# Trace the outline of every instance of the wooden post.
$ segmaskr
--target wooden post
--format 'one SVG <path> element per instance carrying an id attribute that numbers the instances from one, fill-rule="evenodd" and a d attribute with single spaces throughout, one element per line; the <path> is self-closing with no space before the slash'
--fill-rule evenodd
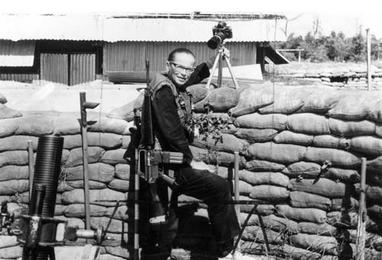
<path id="1" fill-rule="evenodd" d="M 370 28 L 366 29 L 367 47 L 367 79 L 368 91 L 372 90 L 371 89 L 371 41 Z"/>
<path id="2" fill-rule="evenodd" d="M 366 158 L 362 157 L 361 160 L 361 178 L 360 189 L 359 210 L 357 228 L 356 252 L 355 259 L 356 260 L 364 260 L 365 256 L 365 250 L 366 228 L 366 221 L 367 217 L 366 208 L 366 196 L 365 192 L 366 188 Z"/>
<path id="3" fill-rule="evenodd" d="M 33 187 L 34 169 L 33 170 L 34 164 L 34 159 L 33 148 L 32 141 L 30 140 L 28 140 L 28 164 L 29 182 L 29 197 L 31 200 L 32 191 Z"/>
<path id="4" fill-rule="evenodd" d="M 239 181 L 239 158 L 240 160 L 239 154 L 236 150 L 234 153 L 234 196 L 235 202 L 238 202 L 240 200 Z M 239 217 L 240 213 L 240 204 L 235 204 L 235 208 L 237 216 Z"/>
<path id="5" fill-rule="evenodd" d="M 90 220 L 90 214 L 89 181 L 88 158 L 88 153 L 87 124 L 87 114 L 86 109 L 93 109 L 99 105 L 99 103 L 90 102 L 86 102 L 86 92 L 80 92 L 80 103 L 81 121 L 80 119 L 81 125 L 82 146 L 83 166 L 83 172 L 84 192 L 85 214 L 85 225 L 86 229 L 91 229 Z"/>

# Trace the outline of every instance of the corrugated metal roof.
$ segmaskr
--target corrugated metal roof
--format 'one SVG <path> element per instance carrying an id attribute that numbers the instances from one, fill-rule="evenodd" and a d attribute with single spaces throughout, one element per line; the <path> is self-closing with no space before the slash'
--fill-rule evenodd
<path id="1" fill-rule="evenodd" d="M 8 40 L 6 41 L 0 41 L 0 67 L 29 67 L 33 66 L 34 59 L 35 45 L 35 41 L 23 41 L 13 42 Z"/>
<path id="2" fill-rule="evenodd" d="M 129 16 L 124 17 L 120 16 L 116 17 L 111 16 L 91 15 L 72 15 L 0 15 L 0 22 L 3 26 L 0 27 L 0 39 L 19 40 L 38 40 L 42 39 L 59 40 L 86 40 L 111 42 L 122 41 L 164 41 L 187 42 L 203 42 L 208 40 L 212 35 L 212 27 L 217 24 L 217 19 L 193 19 L 175 18 L 170 16 L 167 18 L 133 18 Z M 260 42 L 267 41 L 284 41 L 287 39 L 281 29 L 285 26 L 285 19 L 278 17 L 271 19 L 247 19 L 239 20 L 236 16 L 234 20 L 226 19 L 228 25 L 232 27 L 233 33 L 233 37 L 230 41 Z"/>

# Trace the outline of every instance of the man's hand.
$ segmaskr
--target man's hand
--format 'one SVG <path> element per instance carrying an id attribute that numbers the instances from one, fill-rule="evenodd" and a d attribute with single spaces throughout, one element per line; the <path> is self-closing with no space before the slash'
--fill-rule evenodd
<path id="1" fill-rule="evenodd" d="M 216 172 L 215 171 L 205 163 L 202 161 L 196 161 L 192 160 L 190 164 L 193 169 L 202 170 L 207 170 L 212 173 Z"/>

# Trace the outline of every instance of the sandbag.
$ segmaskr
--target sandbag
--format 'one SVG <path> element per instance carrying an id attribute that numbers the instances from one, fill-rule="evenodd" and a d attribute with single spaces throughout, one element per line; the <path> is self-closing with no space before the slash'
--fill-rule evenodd
<path id="1" fill-rule="evenodd" d="M 379 125 L 376 125 L 376 128 L 375 133 L 377 136 L 382 138 L 382 125 L 381 124 L 377 124 Z"/>
<path id="2" fill-rule="evenodd" d="M 375 122 L 382 123 L 382 100 L 378 100 L 380 101 L 373 103 L 375 104 L 370 107 L 370 110 L 368 114 L 367 119 L 371 120 Z"/>
<path id="3" fill-rule="evenodd" d="M 115 176 L 120 179 L 125 180 L 129 180 L 130 178 L 130 165 L 128 164 L 117 164 L 115 167 Z"/>
<path id="4" fill-rule="evenodd" d="M 89 116 L 89 121 L 95 121 L 95 123 L 94 124 L 90 124 L 88 128 L 89 132 L 100 132 L 113 133 L 122 135 L 129 134 L 129 128 L 133 126 L 133 122 L 125 122 L 127 121 L 121 119 L 109 118 L 97 115 L 92 115 L 94 116 Z"/>
<path id="5" fill-rule="evenodd" d="M 88 133 L 87 134 L 88 142 L 88 146 L 99 146 L 103 148 L 110 149 L 118 147 L 120 147 L 122 143 L 122 136 L 120 135 L 115 134 L 111 133 L 100 133 L 90 132 Z M 64 138 L 64 148 L 69 149 L 80 147 L 82 146 L 82 139 L 81 135 L 66 135 L 68 136 L 63 136 Z"/>
<path id="6" fill-rule="evenodd" d="M 11 118 L 9 119 L 2 119 L 0 122 L 0 137 L 5 137 L 9 136 L 14 135 L 19 126 L 20 118 Z"/>
<path id="7" fill-rule="evenodd" d="M 263 115 L 256 113 L 251 113 L 253 114 L 249 114 L 238 117 L 233 123 L 239 127 L 246 128 L 268 129 L 285 130 L 286 128 L 287 120 L 288 116 L 281 114 L 271 114 Z"/>
<path id="8" fill-rule="evenodd" d="M 0 167 L 0 181 L 13 180 L 28 179 L 29 175 L 28 168 L 28 166 L 23 166 L 10 165 L 6 166 Z"/>
<path id="9" fill-rule="evenodd" d="M 370 121 L 365 120 L 361 121 L 345 121 L 337 119 L 329 118 L 328 122 L 329 124 L 330 133 L 340 137 L 350 137 L 357 136 L 370 135 L 374 135 L 376 127 L 374 123 Z"/>
<path id="10" fill-rule="evenodd" d="M 289 183 L 289 178 L 283 174 L 279 172 L 253 172 L 245 170 L 241 170 L 240 172 L 239 170 L 239 175 L 240 179 L 245 181 L 253 185 L 267 184 L 280 186 L 284 187 L 288 187 Z"/>
<path id="11" fill-rule="evenodd" d="M 298 225 L 298 230 L 302 233 L 317 235 L 330 236 L 334 236 L 336 229 L 335 227 L 326 223 L 322 224 L 318 224 L 309 222 L 299 222 Z"/>
<path id="12" fill-rule="evenodd" d="M 134 108 L 141 108 L 143 103 L 143 99 L 144 95 L 142 94 L 141 93 L 138 97 L 126 104 L 120 107 L 114 109 L 105 115 L 109 118 L 120 119 L 124 120 L 128 122 L 132 121 L 134 118 Z"/>
<path id="13" fill-rule="evenodd" d="M 306 147 L 296 145 L 286 144 L 278 144 L 269 142 L 267 143 L 256 143 L 249 146 L 247 152 L 249 157 L 256 159 L 265 160 L 279 163 L 288 164 L 296 162 L 302 160 L 306 151 Z"/>
<path id="14" fill-rule="evenodd" d="M 130 182 L 126 180 L 114 179 L 108 184 L 108 186 L 109 188 L 114 190 L 124 192 L 128 192 L 130 188 Z"/>
<path id="15" fill-rule="evenodd" d="M 240 180 L 239 183 L 239 194 L 244 195 L 249 195 L 251 191 L 252 187 L 252 185 L 245 181 Z M 235 189 L 234 187 L 234 191 L 235 193 Z"/>
<path id="16" fill-rule="evenodd" d="M 256 185 L 251 188 L 250 197 L 250 198 L 269 201 L 275 201 L 280 202 L 278 201 L 286 200 L 289 196 L 289 192 L 285 187 L 281 187 L 272 185 Z"/>
<path id="17" fill-rule="evenodd" d="M 103 163 L 89 163 L 88 167 L 89 173 L 89 180 L 97 181 L 105 183 L 109 183 L 114 177 L 114 167 L 110 165 Z M 65 180 L 70 181 L 83 180 L 83 169 L 82 165 L 80 166 L 64 168 Z"/>
<path id="18" fill-rule="evenodd" d="M 330 211 L 336 211 L 346 209 L 354 210 L 358 210 L 359 206 L 359 201 L 352 197 L 349 198 L 337 198 L 330 200 L 332 201 Z"/>
<path id="19" fill-rule="evenodd" d="M 334 136 L 330 135 L 319 135 L 313 137 L 313 146 L 318 147 L 332 148 L 335 149 L 349 150 L 350 146 L 350 140 L 345 138 L 338 138 Z"/>
<path id="20" fill-rule="evenodd" d="M 331 205 L 331 200 L 328 198 L 314 194 L 309 193 L 307 192 L 293 191 L 291 192 L 290 193 L 290 203 L 292 207 L 301 208 L 316 208 L 321 209 L 327 211 L 330 209 Z"/>
<path id="21" fill-rule="evenodd" d="M 276 208 L 276 215 L 282 217 L 284 217 L 298 221 L 314 222 L 315 223 L 322 224 L 326 222 L 326 212 L 322 210 L 318 209 L 310 208 L 297 208 L 291 207 L 288 205 L 277 205 Z"/>
<path id="22" fill-rule="evenodd" d="M 324 252 L 333 255 L 337 255 L 338 253 L 337 251 L 338 243 L 335 237 L 328 236 L 324 236 L 305 234 L 297 234 L 290 236 L 290 238 L 291 244 L 295 246 L 317 252 Z"/>
<path id="23" fill-rule="evenodd" d="M 270 215 L 262 217 L 263 221 L 265 227 L 271 229 L 275 231 L 282 232 L 288 231 L 288 234 L 291 234 L 298 233 L 298 224 L 294 221 L 289 219 L 276 216 L 273 214 Z M 247 223 L 248 226 L 252 226 L 255 225 L 260 226 L 260 223 L 258 215 L 252 215 Z M 241 224 L 247 218 L 248 214 L 244 213 L 243 212 L 240 216 Z"/>
<path id="24" fill-rule="evenodd" d="M 54 130 L 54 120 L 52 117 L 36 116 L 32 115 L 34 116 L 31 116 L 20 118 L 19 125 L 16 131 L 15 132 L 16 135 L 20 135 L 39 136 L 52 134 Z"/>
<path id="25" fill-rule="evenodd" d="M 13 118 L 22 117 L 23 115 L 22 113 L 16 110 L 10 108 L 5 105 L 4 105 L 0 103 L 0 120 L 3 119 Z"/>
<path id="26" fill-rule="evenodd" d="M 239 99 L 239 95 L 236 89 L 225 87 L 222 87 L 215 89 L 210 92 L 207 97 L 207 103 L 211 110 L 215 112 L 224 112 L 228 111 L 228 109 L 235 107 L 238 103 Z"/>
<path id="27" fill-rule="evenodd" d="M 315 135 L 319 135 L 328 134 L 330 133 L 328 120 L 326 117 L 319 115 L 308 113 L 303 113 L 301 114 L 293 114 L 288 116 L 287 122 L 287 126 L 289 130 L 296 132 Z"/>
<path id="28" fill-rule="evenodd" d="M 67 206 L 64 212 L 64 215 L 67 217 L 74 217 L 81 218 L 85 217 L 85 209 L 83 204 L 72 204 Z M 97 217 L 105 216 L 108 211 L 106 207 L 101 206 L 97 205 L 90 205 L 90 213 L 92 217 Z"/>
<path id="29" fill-rule="evenodd" d="M 202 148 L 212 148 L 213 150 L 234 153 L 232 152 L 238 151 L 236 152 L 241 152 L 245 151 L 248 146 L 249 145 L 247 141 L 243 139 L 240 139 L 231 134 L 224 134 L 224 133 L 220 135 L 221 139 L 216 139 L 211 135 L 210 135 L 205 139 L 207 140 L 203 140 L 204 138 L 200 136 L 194 140 L 193 145 Z"/>
<path id="30" fill-rule="evenodd" d="M 67 167 L 71 167 L 76 166 L 82 164 L 83 161 L 82 156 L 82 148 L 75 148 L 70 151 L 69 157 L 66 161 L 65 166 Z M 99 147 L 88 147 L 88 163 L 94 163 L 99 161 L 104 153 L 105 153 L 105 150 Z"/>
<path id="31" fill-rule="evenodd" d="M 311 113 L 324 114 L 328 111 L 337 103 L 340 96 L 340 93 L 336 90 L 330 87 L 321 87 L 315 86 L 311 93 L 303 97 L 304 105 L 296 112 L 301 113 Z"/>
<path id="32" fill-rule="evenodd" d="M 126 151 L 125 149 L 117 149 L 115 150 L 108 150 L 102 155 L 101 162 L 114 165 L 117 164 L 123 163 L 127 163 L 128 162 L 124 159 L 124 155 Z"/>
<path id="33" fill-rule="evenodd" d="M 329 117 L 345 120 L 350 120 L 359 121 L 364 119 L 368 116 L 373 105 L 375 105 L 375 102 L 373 102 L 375 99 L 374 93 L 369 93 L 357 91 L 352 92 L 354 93 L 349 92 L 338 100 L 338 103 L 331 109 L 328 112 Z"/>
<path id="34" fill-rule="evenodd" d="M 247 88 L 241 92 L 237 105 L 229 110 L 229 114 L 235 117 L 241 116 L 243 115 L 252 113 L 256 111 L 260 108 L 268 105 L 273 103 L 273 91 L 271 83 L 266 83 L 262 88 L 250 87 Z"/>
<path id="35" fill-rule="evenodd" d="M 106 188 L 106 184 L 101 182 L 95 181 L 90 180 L 88 183 L 89 189 L 96 190 L 104 189 Z M 66 181 L 67 185 L 73 188 L 73 189 L 84 188 L 84 184 L 83 180 L 79 180 L 75 181 Z"/>
<path id="36" fill-rule="evenodd" d="M 29 180 L 8 180 L 6 181 L 1 181 L 0 184 L 0 195 L 12 195 L 20 193 L 22 193 L 29 190 Z"/>
<path id="37" fill-rule="evenodd" d="M 316 162 L 321 164 L 327 160 L 331 162 L 333 166 L 342 166 L 346 168 L 353 168 L 359 165 L 360 163 L 360 158 L 348 152 L 340 150 L 328 148 L 322 148 L 308 147 L 305 154 L 304 159 L 304 160 L 309 161 Z"/>
<path id="38" fill-rule="evenodd" d="M 192 101 L 194 104 L 202 100 L 206 97 L 207 97 L 208 92 L 206 86 L 206 84 L 202 83 L 198 84 L 191 85 L 187 87 L 187 91 L 191 94 L 192 98 Z"/>
<path id="39" fill-rule="evenodd" d="M 81 127 L 79 121 L 79 117 L 77 114 L 71 113 L 61 113 L 60 115 L 54 118 L 54 134 L 59 135 L 67 135 L 80 134 L 81 132 Z"/>
<path id="40" fill-rule="evenodd" d="M 127 224 L 120 220 L 112 219 L 111 223 L 110 223 L 108 231 L 114 233 L 120 233 L 123 231 L 127 232 Z M 101 228 L 107 226 L 110 219 L 109 217 L 93 217 L 91 223 L 91 228 L 94 229 Z M 123 229 L 122 225 L 126 225 L 125 226 Z"/>
<path id="41" fill-rule="evenodd" d="M 307 146 L 311 145 L 311 144 L 313 140 L 313 136 L 308 135 L 299 133 L 295 133 L 285 130 L 287 131 L 283 131 L 275 136 L 274 141 L 277 143 L 279 143 L 293 144 L 298 145 Z"/>
<path id="42" fill-rule="evenodd" d="M 309 162 L 300 161 L 295 163 L 288 165 L 289 166 L 282 171 L 282 172 L 291 178 L 295 178 L 299 176 L 300 176 L 304 178 L 316 178 L 321 172 L 321 166 L 318 164 L 310 162 Z"/>
<path id="43" fill-rule="evenodd" d="M 0 248 L 3 248 L 15 246 L 19 244 L 18 240 L 17 242 L 17 238 L 18 237 L 14 236 L 1 235 L 0 238 Z"/>
<path id="44" fill-rule="evenodd" d="M 245 139 L 250 143 L 261 142 L 265 142 L 273 140 L 273 138 L 277 135 L 278 131 L 274 129 L 256 129 L 240 128 L 233 134 L 236 136 L 240 138 Z"/>
<path id="45" fill-rule="evenodd" d="M 251 171 L 256 171 L 254 172 L 261 171 L 269 171 L 273 172 L 282 171 L 285 167 L 284 165 L 276 163 L 263 160 L 253 160 L 246 162 L 245 167 L 245 168 Z"/>
<path id="46" fill-rule="evenodd" d="M 337 181 L 340 181 L 346 183 L 353 183 L 358 182 L 360 181 L 360 177 L 359 173 L 355 170 L 349 169 L 345 169 L 330 167 L 328 170 L 323 173 L 322 177 L 323 177 Z"/>
<path id="47" fill-rule="evenodd" d="M 108 189 L 104 189 L 102 190 L 90 190 L 90 203 L 96 204 L 100 205 L 100 202 L 102 202 L 102 200 L 109 201 L 113 200 L 114 201 L 120 200 L 121 201 L 126 200 L 126 194 L 124 193 Z M 75 190 L 64 192 L 62 195 L 62 200 L 64 204 L 84 203 L 84 193 L 82 189 L 75 189 Z"/>
<path id="48" fill-rule="evenodd" d="M 368 172 L 371 171 L 375 173 L 382 173 L 382 156 L 380 156 L 372 160 L 367 161 L 367 170 Z"/>
<path id="49" fill-rule="evenodd" d="M 37 146 L 38 138 L 34 136 L 16 135 L 15 136 L 11 136 L 3 138 L 0 138 L 0 153 L 1 151 L 22 150 L 26 150 L 28 147 L 28 141 L 31 141 L 32 143 L 33 150 L 37 150 Z"/>
<path id="50" fill-rule="evenodd" d="M 302 191 L 319 195 L 324 196 L 328 198 L 340 198 L 344 197 L 345 193 L 345 184 L 341 183 L 342 182 L 337 182 L 324 178 L 320 178 L 319 180 L 315 182 L 315 180 L 309 179 L 301 179 L 303 180 L 296 179 L 292 179 L 290 180 L 291 186 L 291 190 L 296 191 Z"/>
<path id="51" fill-rule="evenodd" d="M 262 114 L 278 113 L 285 114 L 290 114 L 295 112 L 303 106 L 304 102 L 300 96 L 296 95 L 296 90 L 299 88 L 292 87 L 288 87 L 284 87 L 274 88 L 273 91 L 273 103 L 258 109 L 258 111 Z"/>
<path id="52" fill-rule="evenodd" d="M 8 165 L 27 165 L 28 163 L 28 152 L 26 151 L 7 151 L 0 153 L 0 167 Z"/>
<path id="53" fill-rule="evenodd" d="M 243 236 L 242 236 L 244 240 L 248 240 L 265 243 L 263 232 L 260 226 L 248 226 L 244 228 Z M 268 242 L 272 244 L 282 244 L 283 242 L 282 238 L 279 233 L 265 228 L 265 232 L 267 236 Z"/>
<path id="54" fill-rule="evenodd" d="M 290 259 L 297 260 L 324 260 L 322 254 L 303 249 L 298 247 L 294 247 L 287 244 L 284 244 L 283 248 L 282 249 L 282 253 Z"/>
<path id="55" fill-rule="evenodd" d="M 382 155 L 382 139 L 371 136 L 357 136 L 359 137 L 354 137 L 351 139 L 351 143 L 350 150 L 363 153 L 364 154 L 368 156 L 371 155 L 375 156 Z"/>
<path id="56" fill-rule="evenodd" d="M 0 259 L 17 259 L 22 257 L 23 253 L 23 247 L 22 247 L 19 245 L 15 246 L 14 246 L 2 248 L 0 250 Z"/>

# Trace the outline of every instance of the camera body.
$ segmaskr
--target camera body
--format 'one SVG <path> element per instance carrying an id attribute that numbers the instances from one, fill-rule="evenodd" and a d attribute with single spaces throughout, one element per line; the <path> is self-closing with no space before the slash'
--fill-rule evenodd
<path id="1" fill-rule="evenodd" d="M 227 24 L 225 21 L 220 21 L 217 25 L 213 27 L 212 32 L 213 30 L 213 35 L 211 39 L 207 42 L 208 47 L 212 49 L 216 49 L 220 44 L 222 44 L 225 39 L 228 39 L 233 37 L 232 30 Z"/>

